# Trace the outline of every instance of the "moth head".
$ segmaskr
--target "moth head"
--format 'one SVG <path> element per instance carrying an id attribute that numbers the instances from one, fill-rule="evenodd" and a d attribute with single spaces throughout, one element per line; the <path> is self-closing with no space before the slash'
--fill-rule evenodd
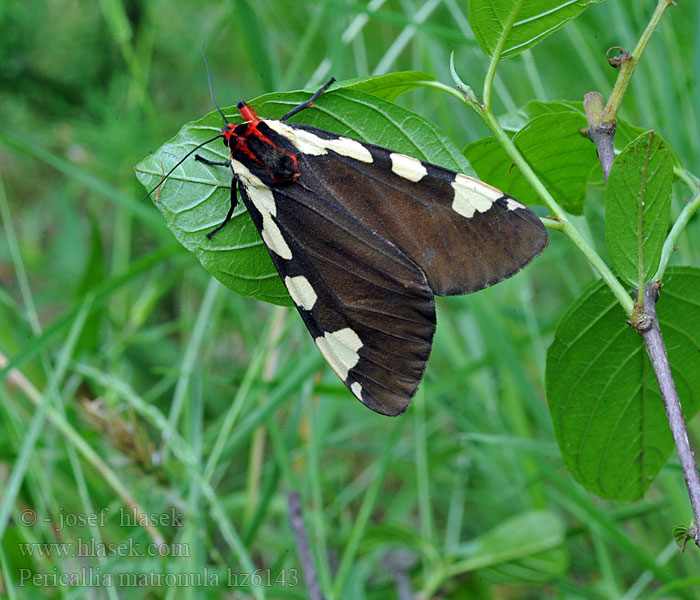
<path id="1" fill-rule="evenodd" d="M 236 143 L 235 142 L 237 136 L 235 132 L 236 127 L 232 123 L 228 123 L 221 129 L 221 137 L 222 135 L 224 145 L 231 148 L 235 147 Z M 233 143 L 231 142 L 233 137 Z"/>

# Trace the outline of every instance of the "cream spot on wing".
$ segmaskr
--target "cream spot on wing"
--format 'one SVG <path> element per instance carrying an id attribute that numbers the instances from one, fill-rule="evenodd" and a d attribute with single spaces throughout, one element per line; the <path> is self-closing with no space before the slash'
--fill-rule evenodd
<path id="1" fill-rule="evenodd" d="M 321 353 L 332 368 L 343 381 L 347 378 L 349 370 L 356 366 L 359 360 L 358 350 L 363 346 L 362 342 L 356 333 L 350 328 L 344 328 L 331 333 L 327 332 L 322 336 L 317 337 L 315 341 Z"/>
<path id="2" fill-rule="evenodd" d="M 293 144 L 301 153 L 309 155 L 323 155 L 327 154 L 327 149 L 323 139 L 322 139 L 310 132 L 303 130 L 297 130 L 295 131 L 291 128 L 285 126 L 291 135 L 287 135 L 287 136 Z"/>
<path id="3" fill-rule="evenodd" d="M 263 215 L 263 228 L 261 232 L 261 236 L 267 247 L 283 259 L 288 260 L 292 259 L 292 253 L 283 236 L 279 228 L 272 218 L 270 213 Z"/>
<path id="4" fill-rule="evenodd" d="M 399 176 L 413 182 L 417 182 L 427 175 L 427 171 L 421 160 L 398 153 L 391 153 L 390 157 L 392 164 L 392 171 Z"/>
<path id="5" fill-rule="evenodd" d="M 470 219 L 477 212 L 483 213 L 490 209 L 494 201 L 502 197 L 503 193 L 495 188 L 478 180 L 463 174 L 457 174 L 454 181 L 451 184 L 455 192 L 452 206 L 453 210 Z"/>
<path id="6" fill-rule="evenodd" d="M 297 134 L 302 132 L 300 130 L 296 132 L 287 124 L 282 121 L 273 119 L 266 119 L 262 121 L 269 127 L 281 135 L 293 141 Z"/>
<path id="7" fill-rule="evenodd" d="M 276 207 L 274 197 L 271 190 L 256 176 L 252 173 L 239 161 L 232 160 L 232 167 L 244 187 L 249 198 L 262 217 L 262 224 L 261 237 L 268 248 L 284 259 L 288 260 L 292 258 L 292 253 L 283 236 L 278 226 L 273 219 L 276 215 Z"/>
<path id="8" fill-rule="evenodd" d="M 296 305 L 308 311 L 312 309 L 316 302 L 318 297 L 308 279 L 304 275 L 292 277 L 289 276 L 285 277 L 285 284 L 289 292 L 292 299 Z"/>
<path id="9" fill-rule="evenodd" d="M 508 210 L 515 210 L 525 208 L 525 206 L 521 203 L 512 198 L 508 198 L 507 201 L 507 206 Z"/>
<path id="10" fill-rule="evenodd" d="M 264 122 L 272 129 L 281 135 L 289 139 L 292 143 L 301 153 L 309 155 L 323 155 L 328 153 L 324 143 L 325 141 L 310 132 L 300 129 L 295 130 L 284 122 L 277 120 L 265 120 Z"/>
<path id="11" fill-rule="evenodd" d="M 232 160 L 232 167 L 235 173 L 238 175 L 246 189 L 251 200 L 261 215 L 269 214 L 276 217 L 276 207 L 274 198 L 271 190 L 255 175 L 251 172 L 240 162 L 236 160 Z"/>
<path id="12" fill-rule="evenodd" d="M 362 387 L 360 383 L 356 382 L 355 382 L 350 386 L 351 392 L 355 395 L 357 399 L 362 400 Z"/>
<path id="13" fill-rule="evenodd" d="M 338 139 L 321 140 L 328 149 L 332 150 L 341 155 L 366 163 L 372 163 L 373 159 L 369 150 L 358 141 L 343 137 L 336 138 Z"/>
<path id="14" fill-rule="evenodd" d="M 320 137 L 311 132 L 300 129 L 295 129 L 278 120 L 264 120 L 271 129 L 290 140 L 301 153 L 309 155 L 320 155 L 327 154 L 328 150 L 332 150 L 337 153 L 365 163 L 373 162 L 371 154 L 359 141 L 344 137 L 337 137 L 327 140 Z"/>

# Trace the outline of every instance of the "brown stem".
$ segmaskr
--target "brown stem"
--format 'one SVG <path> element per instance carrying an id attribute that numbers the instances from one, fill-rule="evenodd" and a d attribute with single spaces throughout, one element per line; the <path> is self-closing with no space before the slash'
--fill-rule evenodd
<path id="1" fill-rule="evenodd" d="M 602 95 L 597 92 L 591 92 L 585 95 L 584 105 L 588 122 L 588 127 L 584 134 L 595 143 L 606 183 L 614 158 L 613 141 L 617 122 L 616 118 L 633 74 L 646 47 L 651 37 L 666 9 L 675 4 L 674 0 L 658 0 L 657 6 L 646 28 L 632 53 L 628 52 L 621 48 L 617 47 L 609 49 L 606 57 L 610 65 L 620 69 L 614 86 L 607 104 L 603 107 L 604 101 Z M 611 50 L 620 50 L 619 56 L 611 57 Z"/>
<path id="2" fill-rule="evenodd" d="M 601 94 L 597 92 L 588 92 L 584 98 L 584 107 L 589 125 L 585 133 L 588 138 L 594 142 L 601 165 L 605 181 L 606 183 L 615 157 L 614 152 L 614 138 L 616 127 L 616 119 L 609 122 L 602 121 L 603 107 L 603 98 Z"/>
<path id="3" fill-rule="evenodd" d="M 291 527 L 294 535 L 299 558 L 306 583 L 307 583 L 308 597 L 312 600 L 322 600 L 324 599 L 319 586 L 318 579 L 308 539 L 306 528 L 304 523 L 300 498 L 298 492 L 292 490 L 287 493 L 288 508 Z"/>
<path id="4" fill-rule="evenodd" d="M 696 543 L 700 548 L 700 535 L 698 531 L 698 525 L 700 521 L 700 479 L 693 451 L 689 441 L 687 429 L 661 333 L 655 308 L 655 304 L 659 296 L 658 286 L 649 283 L 644 289 L 643 306 L 645 317 L 635 328 L 643 337 L 658 383 L 684 476 L 690 499 L 695 522 L 690 533 Z"/>
<path id="5" fill-rule="evenodd" d="M 411 586 L 409 571 L 417 562 L 416 558 L 412 552 L 401 550 L 394 550 L 387 553 L 382 562 L 388 572 L 394 580 L 396 588 L 396 593 L 399 600 L 415 600 L 416 597 Z"/>

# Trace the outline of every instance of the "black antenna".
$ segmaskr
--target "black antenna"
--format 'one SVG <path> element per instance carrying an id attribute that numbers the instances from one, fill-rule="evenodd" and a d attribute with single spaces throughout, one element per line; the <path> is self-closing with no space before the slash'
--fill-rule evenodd
<path id="1" fill-rule="evenodd" d="M 157 188 L 161 186 L 164 181 L 172 174 L 174 170 L 184 162 L 190 155 L 203 146 L 223 136 L 222 132 L 214 137 L 198 145 L 184 156 L 170 171 L 162 177 L 158 184 L 151 189 L 142 199 L 143 200 L 151 195 Z"/>
<path id="2" fill-rule="evenodd" d="M 216 136 L 200 144 L 189 152 L 165 175 L 162 178 L 157 185 L 146 194 L 142 199 L 143 200 L 151 195 L 155 190 L 159 188 L 175 169 L 179 166 L 194 152 L 203 146 L 223 136 L 223 132 Z M 204 45 L 203 43 L 201 49 L 207 73 L 209 87 L 212 99 L 219 113 L 220 113 L 226 124 L 228 124 L 228 120 L 219 106 L 214 93 L 212 80 L 210 70 L 204 51 Z"/>
<path id="3" fill-rule="evenodd" d="M 212 80 L 210 70 L 204 51 L 204 46 L 203 43 L 201 49 L 203 58 L 206 68 L 209 86 L 211 96 L 214 103 L 219 113 L 220 113 L 226 124 L 228 124 L 228 120 L 219 106 L 216 98 L 214 93 Z"/>

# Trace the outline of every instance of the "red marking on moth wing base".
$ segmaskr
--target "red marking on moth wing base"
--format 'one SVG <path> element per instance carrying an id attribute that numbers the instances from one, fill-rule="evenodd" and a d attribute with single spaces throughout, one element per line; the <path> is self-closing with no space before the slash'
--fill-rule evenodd
<path id="1" fill-rule="evenodd" d="M 244 137 L 236 137 L 236 143 L 234 148 L 231 148 L 231 156 L 234 157 L 234 150 L 242 153 L 249 157 L 252 160 L 261 164 L 263 164 L 260 160 L 249 148 L 247 144 L 247 138 L 249 133 Z"/>

